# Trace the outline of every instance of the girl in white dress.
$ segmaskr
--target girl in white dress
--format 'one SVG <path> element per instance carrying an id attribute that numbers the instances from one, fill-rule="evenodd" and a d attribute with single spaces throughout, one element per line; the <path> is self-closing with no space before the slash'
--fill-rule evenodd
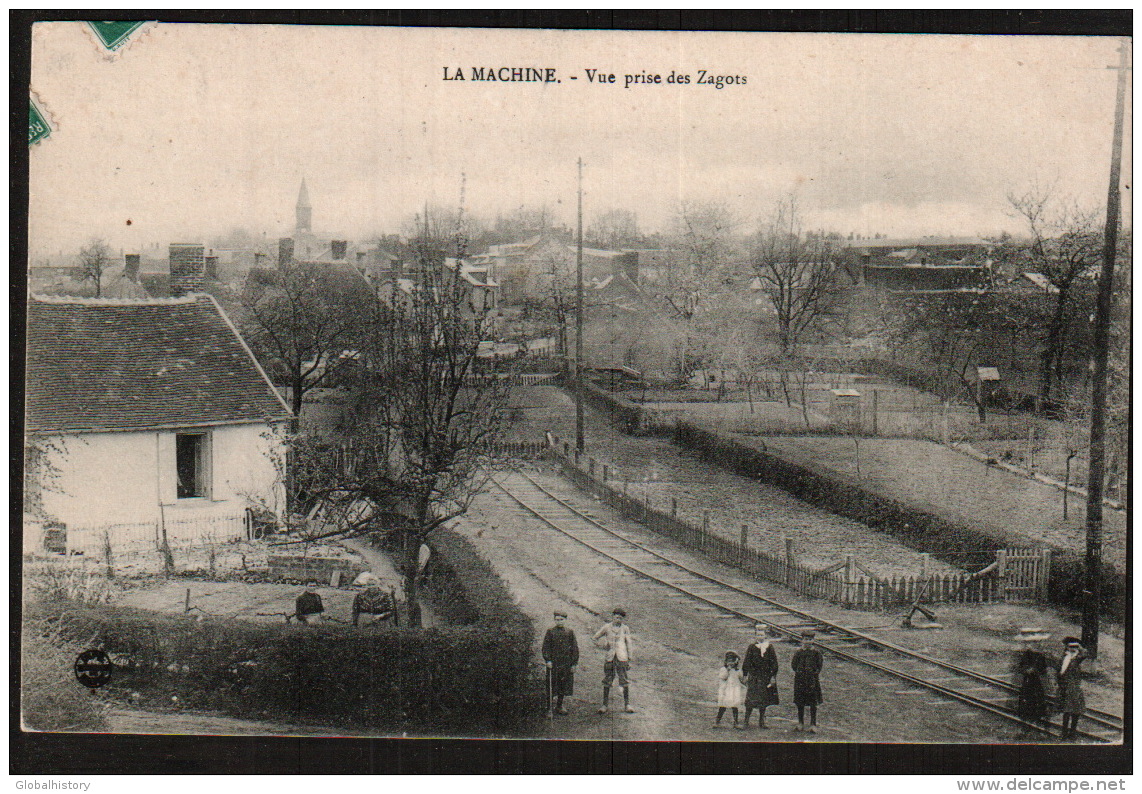
<path id="1" fill-rule="evenodd" d="M 728 651 L 725 655 L 723 665 L 719 672 L 719 681 L 717 697 L 718 710 L 714 726 L 718 728 L 727 708 L 731 709 L 734 729 L 741 729 L 739 722 L 739 710 L 744 703 L 745 695 L 745 683 L 740 670 L 740 657 L 735 651 Z"/>

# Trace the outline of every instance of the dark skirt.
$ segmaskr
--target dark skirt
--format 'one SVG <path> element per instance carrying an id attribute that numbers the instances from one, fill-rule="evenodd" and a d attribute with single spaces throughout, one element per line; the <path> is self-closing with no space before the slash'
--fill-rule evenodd
<path id="1" fill-rule="evenodd" d="M 1047 717 L 1050 711 L 1045 688 L 1042 677 L 1038 675 L 1029 674 L 1024 676 L 1018 693 L 1017 712 L 1020 717 L 1029 720 L 1039 720 Z"/>
<path id="2" fill-rule="evenodd" d="M 757 707 L 763 707 L 779 704 L 778 691 L 772 676 L 764 676 L 757 674 L 748 677 L 745 699 L 745 705 L 752 708 Z"/>
<path id="3" fill-rule="evenodd" d="M 800 706 L 816 705 L 824 702 L 818 674 L 796 673 L 794 677 L 794 704 Z"/>
<path id="4" fill-rule="evenodd" d="M 551 680 L 551 694 L 554 696 L 569 696 L 573 695 L 574 678 L 574 670 L 570 667 L 553 666 L 550 670 Z"/>

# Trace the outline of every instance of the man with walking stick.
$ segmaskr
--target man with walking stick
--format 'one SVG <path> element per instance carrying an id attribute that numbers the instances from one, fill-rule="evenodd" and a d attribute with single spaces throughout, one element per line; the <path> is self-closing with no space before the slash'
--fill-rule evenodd
<path id="1" fill-rule="evenodd" d="M 545 662 L 547 683 L 548 712 L 563 715 L 568 713 L 563 704 L 563 698 L 573 695 L 573 673 L 579 659 L 579 650 L 574 632 L 564 625 L 567 618 L 566 611 L 556 610 L 553 614 L 555 625 L 546 632 L 542 645 L 542 655 Z M 554 697 L 554 709 L 551 708 Z"/>

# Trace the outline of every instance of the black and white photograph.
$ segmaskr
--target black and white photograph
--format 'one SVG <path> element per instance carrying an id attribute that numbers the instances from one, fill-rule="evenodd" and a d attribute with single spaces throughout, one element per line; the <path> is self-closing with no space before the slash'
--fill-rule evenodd
<path id="1" fill-rule="evenodd" d="M 434 27 L 53 19 L 31 24 L 25 275 L 12 297 L 22 302 L 23 378 L 12 414 L 13 444 L 13 602 L 18 611 L 19 730 L 26 734 L 198 737 L 649 742 L 773 745 L 976 745 L 1056 752 L 1063 775 L 1068 754 L 1129 745 L 1132 170 L 1132 45 L 1130 37 Z"/>

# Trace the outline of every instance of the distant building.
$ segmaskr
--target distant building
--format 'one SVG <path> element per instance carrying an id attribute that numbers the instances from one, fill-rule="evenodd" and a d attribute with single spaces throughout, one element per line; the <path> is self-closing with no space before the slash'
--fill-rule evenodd
<path id="1" fill-rule="evenodd" d="M 210 296 L 197 295 L 174 299 L 133 301 L 32 296 L 28 305 L 25 433 L 35 450 L 24 504 L 35 525 L 55 534 L 62 549 L 96 555 L 109 542 L 117 553 L 126 549 L 153 550 L 166 539 L 171 545 L 209 540 L 225 541 L 245 536 L 247 508 L 277 512 L 285 507 L 279 467 L 285 450 L 277 432 L 292 416 L 229 319 Z"/>
<path id="2" fill-rule="evenodd" d="M 502 302 L 517 303 L 529 300 L 542 300 L 551 296 L 554 290 L 563 290 L 576 279 L 577 257 L 577 246 L 564 243 L 550 235 L 540 235 L 523 242 L 491 246 L 486 253 L 470 258 L 473 265 L 487 268 L 490 278 L 500 285 Z M 634 251 L 618 251 L 590 248 L 583 248 L 584 279 L 604 279 L 610 276 L 625 276 L 632 284 L 638 281 L 638 253 Z"/>
<path id="3" fill-rule="evenodd" d="M 865 239 L 846 241 L 841 253 L 841 265 L 857 285 L 880 291 L 937 290 L 979 288 L 988 285 L 991 274 L 993 244 L 980 238 L 962 237 L 923 237 L 895 239 Z"/>

